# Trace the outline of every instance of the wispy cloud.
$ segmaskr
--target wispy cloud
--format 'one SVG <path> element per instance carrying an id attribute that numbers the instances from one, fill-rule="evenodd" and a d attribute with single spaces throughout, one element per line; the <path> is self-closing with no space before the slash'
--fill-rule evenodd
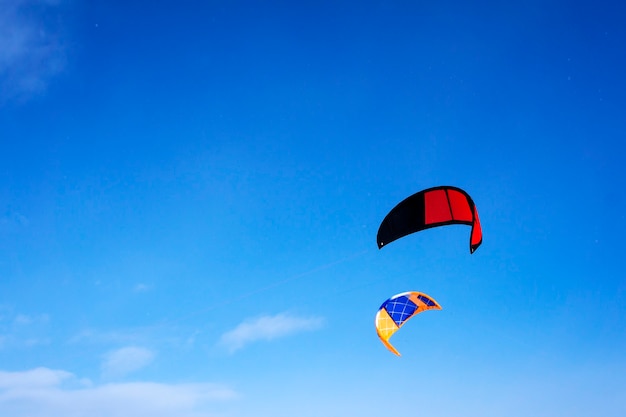
<path id="1" fill-rule="evenodd" d="M 145 348 L 134 346 L 128 346 L 107 353 L 102 364 L 102 374 L 104 378 L 121 377 L 138 370 L 150 364 L 156 356 L 154 352 Z"/>
<path id="2" fill-rule="evenodd" d="M 31 370 L 20 372 L 12 372 L 0 371 L 0 390 L 23 388 L 23 387 L 34 388 L 55 386 L 72 377 L 72 374 L 68 372 L 59 370 L 53 370 L 46 368 L 36 368 Z"/>
<path id="3" fill-rule="evenodd" d="M 139 283 L 135 285 L 133 289 L 134 292 L 146 292 L 150 290 L 151 288 L 151 286 L 143 283 Z"/>
<path id="4" fill-rule="evenodd" d="M 13 232 L 29 226 L 29 221 L 27 217 L 20 213 L 16 211 L 11 210 L 7 210 L 3 215 L 0 215 L 0 231 L 5 232 Z M 0 80 L 2 76 L 2 62 L 0 58 Z M 2 0 L 0 0 L 0 7 L 2 4 Z M 0 47 L 1 49 L 1 37 L 0 39 Z M 1 57 L 2 52 L 0 49 L 0 56 Z M 0 19 L 0 24 L 2 24 L 1 18 Z M 0 34 L 2 29 L 0 27 Z"/>
<path id="5" fill-rule="evenodd" d="M 215 402 L 233 399 L 237 396 L 236 392 L 227 387 L 207 383 L 185 384 L 170 384 L 150 382 L 116 383 L 94 386 L 80 380 L 70 372 L 45 368 L 39 368 L 31 370 L 18 372 L 0 371 L 0 415 L 16 417 L 125 417 L 129 416 L 140 417 L 203 417 L 216 416 L 209 409 L 215 406 Z"/>
<path id="6" fill-rule="evenodd" d="M 13 313 L 11 308 L 3 306 L 0 310 L 4 310 L 2 315 L 0 315 L 0 349 L 9 348 L 16 348 L 20 349 L 43 345 L 47 345 L 51 343 L 51 339 L 48 337 L 50 316 L 47 314 L 31 314 Z"/>
<path id="7" fill-rule="evenodd" d="M 15 316 L 14 323 L 18 325 L 28 325 L 36 323 L 46 323 L 49 321 L 49 317 L 47 314 L 33 315 L 19 314 Z"/>
<path id="8" fill-rule="evenodd" d="M 109 352 L 103 356 L 103 361 L 101 365 L 101 370 L 105 375 L 105 363 L 111 363 L 117 356 L 113 353 L 121 346 L 131 347 L 146 346 L 157 346 L 161 349 L 166 350 L 170 348 L 187 350 L 193 347 L 196 339 L 201 332 L 194 328 L 177 325 L 169 325 L 161 322 L 151 326 L 123 328 L 112 330 L 85 329 L 67 339 L 66 343 L 71 346 L 82 345 L 89 349 L 99 348 Z M 0 338 L 0 349 L 3 342 Z M 118 352 L 117 357 L 121 356 Z"/>
<path id="9" fill-rule="evenodd" d="M 271 340 L 289 335 L 290 334 L 303 331 L 310 331 L 318 329 L 323 325 L 323 319 L 318 317 L 312 317 L 304 318 L 291 316 L 285 313 L 281 313 L 273 316 L 264 316 L 248 320 L 240 324 L 234 329 L 223 334 L 220 340 L 220 344 L 228 349 L 231 353 L 244 347 L 245 345 L 258 340 Z"/>
<path id="10" fill-rule="evenodd" d="M 125 344 L 130 345 L 140 344 L 152 338 L 151 335 L 152 327 L 136 327 L 134 328 L 123 329 L 108 331 L 103 331 L 96 329 L 88 328 L 83 330 L 71 337 L 67 342 L 71 344 L 98 344 L 121 345 Z"/>
<path id="11" fill-rule="evenodd" d="M 62 71 L 65 64 L 64 49 L 59 30 L 46 22 L 46 14 L 58 6 L 58 2 L 47 0 L 0 0 L 0 102 L 10 98 L 24 98 L 44 90 L 50 78 Z"/>

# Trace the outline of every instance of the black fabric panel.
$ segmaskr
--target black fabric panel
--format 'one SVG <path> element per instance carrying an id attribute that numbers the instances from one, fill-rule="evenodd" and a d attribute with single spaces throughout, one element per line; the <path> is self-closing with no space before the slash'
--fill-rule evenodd
<path id="1" fill-rule="evenodd" d="M 425 229 L 424 192 L 419 192 L 402 201 L 388 213 L 380 225 L 377 237 L 377 241 L 379 249 L 385 245 L 395 240 L 407 235 Z"/>

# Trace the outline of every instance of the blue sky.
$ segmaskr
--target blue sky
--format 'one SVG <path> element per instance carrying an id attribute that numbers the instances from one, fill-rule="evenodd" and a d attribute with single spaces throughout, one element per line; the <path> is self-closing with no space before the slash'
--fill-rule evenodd
<path id="1" fill-rule="evenodd" d="M 626 102 L 625 6 L 618 2 L 533 1 L 516 4 L 484 1 L 280 2 L 224 1 L 143 2 L 56 0 L 0 0 L 0 414 L 14 417 L 219 416 L 378 416 L 396 407 L 443 416 L 623 416 L 626 412 L 626 279 L 622 262 L 626 229 L 624 137 Z M 427 230 L 377 250 L 375 238 L 379 223 L 396 203 L 420 189 L 443 184 L 459 186 L 472 195 L 480 214 L 485 243 L 471 256 L 468 251 L 469 227 L 457 226 Z M 391 339 L 403 356 L 395 357 L 379 342 L 372 323 L 378 306 L 391 295 L 410 290 L 428 293 L 444 308 L 416 317 Z"/>

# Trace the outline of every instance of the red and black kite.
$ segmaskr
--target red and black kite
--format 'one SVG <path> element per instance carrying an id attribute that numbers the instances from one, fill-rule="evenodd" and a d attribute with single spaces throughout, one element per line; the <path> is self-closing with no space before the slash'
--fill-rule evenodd
<path id="1" fill-rule="evenodd" d="M 463 224 L 472 226 L 470 240 L 470 253 L 474 252 L 482 242 L 482 232 L 477 210 L 471 197 L 462 189 L 451 186 L 438 186 L 421 191 L 403 200 L 389 212 L 380 225 L 377 236 L 377 242 L 379 249 L 391 242 L 412 233 L 434 227 L 455 224 Z"/>

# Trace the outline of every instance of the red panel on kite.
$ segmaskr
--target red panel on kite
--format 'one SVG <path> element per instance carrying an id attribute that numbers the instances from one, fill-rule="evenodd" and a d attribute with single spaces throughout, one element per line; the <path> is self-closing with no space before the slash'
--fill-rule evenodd
<path id="1" fill-rule="evenodd" d="M 477 210 L 474 206 L 474 221 L 471 234 L 471 241 L 470 243 L 471 247 L 477 248 L 482 242 L 482 230 Z"/>
<path id="2" fill-rule="evenodd" d="M 471 197 L 462 189 L 450 186 L 440 186 L 421 191 L 405 199 L 390 211 L 380 225 L 377 236 L 377 243 L 379 248 L 393 241 L 409 234 L 433 227 L 454 224 L 463 224 L 472 226 L 470 241 L 470 253 L 474 252 L 482 242 L 482 232 L 476 207 Z"/>
<path id="3" fill-rule="evenodd" d="M 439 189 L 424 193 L 425 224 L 428 225 L 447 222 L 452 220 L 452 215 L 450 209 L 449 201 L 445 189 Z"/>
<path id="4" fill-rule="evenodd" d="M 472 223 L 473 218 L 472 211 L 468 203 L 465 195 L 458 191 L 454 190 L 447 190 L 447 194 L 449 199 L 453 214 L 453 219 L 457 221 L 463 221 Z"/>

